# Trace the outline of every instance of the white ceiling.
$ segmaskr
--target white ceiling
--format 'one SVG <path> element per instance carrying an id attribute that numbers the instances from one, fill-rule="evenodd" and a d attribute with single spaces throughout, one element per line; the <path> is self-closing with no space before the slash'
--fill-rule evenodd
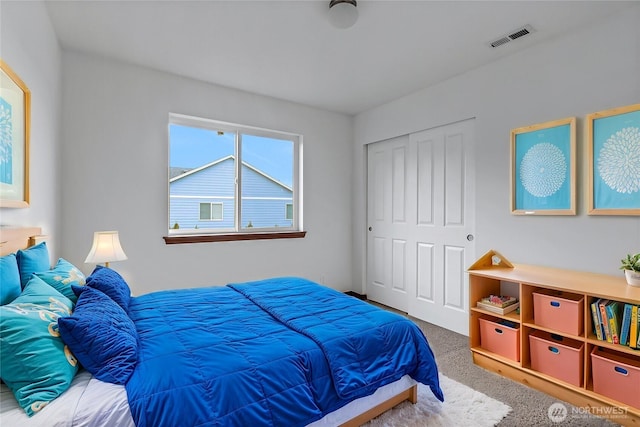
<path id="1" fill-rule="evenodd" d="M 344 30 L 332 28 L 327 18 L 329 1 L 308 0 L 288 1 L 193 1 L 153 1 L 58 1 L 46 2 L 56 32 L 63 48 L 96 54 L 200 80 L 347 114 L 356 114 L 480 66 L 533 45 L 598 21 L 638 2 L 596 1 L 439 1 L 358 0 L 359 20 L 352 28 Z M 495 49 L 489 47 L 488 43 L 526 24 L 534 27 L 534 33 Z"/>

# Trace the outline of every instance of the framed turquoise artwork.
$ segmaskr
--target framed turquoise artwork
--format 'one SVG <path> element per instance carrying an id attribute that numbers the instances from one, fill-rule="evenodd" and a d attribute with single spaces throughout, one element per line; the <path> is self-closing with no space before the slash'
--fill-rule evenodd
<path id="1" fill-rule="evenodd" d="M 561 119 L 511 130 L 511 213 L 517 215 L 576 215 L 576 117 Z"/>
<path id="2" fill-rule="evenodd" d="M 29 206 L 29 144 L 30 122 L 30 91 L 18 75 L 0 58 L 0 207 L 24 208 Z"/>
<path id="3" fill-rule="evenodd" d="M 640 215 L 640 103 L 589 114 L 587 118 L 588 149 L 589 161 L 588 211 L 589 215 Z"/>

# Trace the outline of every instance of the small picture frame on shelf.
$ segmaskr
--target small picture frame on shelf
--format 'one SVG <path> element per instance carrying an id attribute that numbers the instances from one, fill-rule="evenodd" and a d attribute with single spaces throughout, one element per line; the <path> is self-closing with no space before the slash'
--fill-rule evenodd
<path id="1" fill-rule="evenodd" d="M 588 144 L 588 171 L 589 175 L 588 196 L 588 215 L 640 215 L 640 103 L 589 114 L 586 119 Z"/>
<path id="2" fill-rule="evenodd" d="M 576 215 L 576 117 L 572 117 L 514 129 L 511 132 L 511 213 L 515 215 Z"/>

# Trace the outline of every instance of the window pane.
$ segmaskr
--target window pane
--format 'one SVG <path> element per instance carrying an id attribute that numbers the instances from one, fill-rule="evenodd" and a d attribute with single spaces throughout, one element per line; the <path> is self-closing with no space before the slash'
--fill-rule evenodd
<path id="1" fill-rule="evenodd" d="M 240 224 L 242 228 L 264 228 L 285 227 L 289 228 L 293 226 L 293 215 L 289 218 L 283 218 L 282 212 L 286 210 L 287 204 L 293 204 L 294 148 L 294 143 L 289 140 L 284 140 L 246 134 L 241 135 L 241 145 L 242 167 L 241 172 L 242 182 L 241 189 L 242 199 Z"/>
<path id="2" fill-rule="evenodd" d="M 185 126 L 172 123 L 169 127 L 170 148 L 169 159 L 169 191 L 170 195 L 169 218 L 169 229 L 187 230 L 228 229 L 233 230 L 235 226 L 235 171 L 236 167 L 235 146 L 236 133 L 191 126 Z"/>
<path id="3" fill-rule="evenodd" d="M 209 203 L 200 203 L 200 220 L 207 220 L 211 219 L 211 204 Z"/>
<path id="4" fill-rule="evenodd" d="M 287 204 L 286 207 L 285 219 L 292 220 L 293 218 L 293 205 L 291 204 Z"/>
<path id="5" fill-rule="evenodd" d="M 223 220 L 223 204 L 221 203 L 214 203 L 212 204 L 211 205 L 211 218 L 212 220 L 216 220 L 218 221 Z"/>

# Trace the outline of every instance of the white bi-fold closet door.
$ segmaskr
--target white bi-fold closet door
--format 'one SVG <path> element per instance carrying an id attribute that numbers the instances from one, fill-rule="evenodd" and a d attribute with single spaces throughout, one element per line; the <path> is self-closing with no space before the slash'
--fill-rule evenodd
<path id="1" fill-rule="evenodd" d="M 468 120 L 370 144 L 367 149 L 367 171 L 368 177 L 367 206 L 368 233 L 367 238 L 367 295 L 369 299 L 403 311 L 419 319 L 468 335 L 468 278 L 464 270 L 474 262 L 475 191 L 473 150 L 474 146 L 474 120 Z"/>

